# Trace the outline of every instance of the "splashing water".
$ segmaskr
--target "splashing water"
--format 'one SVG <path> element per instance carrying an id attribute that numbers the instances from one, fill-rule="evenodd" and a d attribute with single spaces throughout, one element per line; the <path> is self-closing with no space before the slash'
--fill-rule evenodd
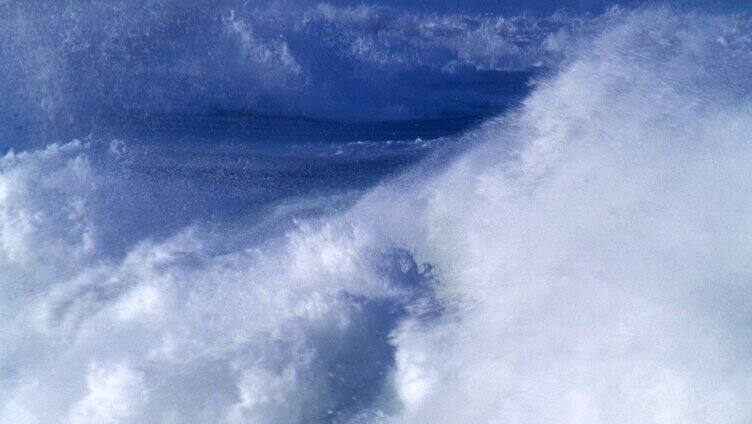
<path id="1" fill-rule="evenodd" d="M 713 15 L 654 9 L 614 10 L 596 19 L 598 31 L 570 43 L 548 76 L 539 76 L 521 105 L 462 135 L 448 136 L 447 145 L 399 167 L 373 167 L 376 177 L 335 184 L 320 179 L 308 193 L 299 193 L 279 181 L 321 178 L 256 157 L 219 157 L 221 173 L 207 156 L 175 165 L 128 143 L 83 140 L 9 152 L 0 161 L 0 423 L 355 422 L 744 422 L 752 419 L 751 292 L 752 222 L 752 86 L 745 74 L 752 64 L 751 23 L 746 15 Z M 247 55 L 304 72 L 281 40 L 259 48 L 252 28 L 235 14 L 222 18 L 252 49 Z M 364 7 L 341 11 L 328 4 L 315 10 L 328 20 L 368 26 L 372 15 Z M 341 175 L 349 175 L 337 157 L 358 155 L 340 146 L 332 153 L 319 145 L 318 158 Z M 425 144 L 421 140 L 396 146 L 399 157 Z M 249 202 L 253 205 L 236 213 L 217 213 Z"/>

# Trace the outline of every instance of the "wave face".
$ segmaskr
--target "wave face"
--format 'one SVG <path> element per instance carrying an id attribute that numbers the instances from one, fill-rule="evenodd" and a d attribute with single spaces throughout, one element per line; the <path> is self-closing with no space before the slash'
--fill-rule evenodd
<path id="1" fill-rule="evenodd" d="M 751 312 L 752 184 L 751 22 L 749 15 L 676 11 L 670 8 L 612 9 L 600 15 L 508 18 L 399 11 L 389 7 L 277 4 L 254 8 L 211 6 L 118 9 L 102 3 L 81 3 L 65 8 L 9 3 L 2 43 L 31 54 L 20 62 L 11 48 L 0 54 L 5 74 L 1 90 L 18 94 L 3 112 L 5 143 L 15 148 L 0 159 L 0 423 L 173 423 L 739 422 L 752 420 Z M 512 70 L 537 75 L 517 106 L 462 135 L 378 140 L 240 143 L 236 118 L 196 119 L 214 108 L 255 113 L 269 111 L 350 119 L 364 115 L 393 119 L 391 104 L 404 104 L 409 118 L 433 116 L 454 98 L 415 88 L 399 100 L 392 90 L 359 102 L 348 97 L 362 81 L 386 68 L 398 68 L 365 90 L 406 87 L 421 78 L 465 78 L 471 86 L 489 72 L 498 77 Z M 101 128 L 80 140 L 37 146 L 32 138 Z M 132 125 L 146 132 L 108 137 L 124 127 L 112 123 L 134 111 L 150 118 Z M 331 134 L 332 124 L 303 120 L 301 133 Z M 477 91 L 462 91 L 455 106 L 466 112 Z M 313 93 L 344 88 L 316 108 Z M 292 123 L 287 117 L 261 132 L 273 134 Z M 322 81 L 327 68 L 341 71 Z M 337 126 L 360 135 L 360 127 Z M 41 23 L 57 30 L 40 33 Z"/>

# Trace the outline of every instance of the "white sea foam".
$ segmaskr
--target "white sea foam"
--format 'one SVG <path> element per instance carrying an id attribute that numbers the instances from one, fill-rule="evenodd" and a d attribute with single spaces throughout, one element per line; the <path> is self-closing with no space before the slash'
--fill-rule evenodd
<path id="1" fill-rule="evenodd" d="M 302 221 L 288 234 L 229 252 L 214 248 L 211 231 L 196 223 L 165 237 L 146 237 L 110 253 L 107 210 L 96 206 L 110 186 L 112 165 L 119 155 L 78 142 L 7 156 L 0 163 L 0 378 L 0 422 L 517 422 L 744 422 L 752 418 L 752 369 L 750 337 L 752 226 L 752 111 L 749 100 L 749 25 L 746 18 L 678 14 L 660 9 L 617 14 L 606 29 L 552 78 L 540 82 L 518 111 L 501 117 L 468 136 L 476 144 L 448 165 L 429 163 L 370 192 L 350 210 L 336 216 Z"/>
<path id="2" fill-rule="evenodd" d="M 487 131 L 488 142 L 467 155 L 418 192 L 419 207 L 409 224 L 408 242 L 417 258 L 437 265 L 443 296 L 457 310 L 455 319 L 443 324 L 420 324 L 407 320 L 394 335 L 397 363 L 393 381 L 406 407 L 398 422 L 745 422 L 752 412 L 746 401 L 752 394 L 749 354 L 750 270 L 747 259 L 752 253 L 750 168 L 752 116 L 746 82 L 739 82 L 736 72 L 748 66 L 747 24 L 733 19 L 692 16 L 678 17 L 665 10 L 634 13 L 596 39 L 591 49 L 530 95 L 519 113 Z M 735 49 L 718 42 L 732 36 Z"/>

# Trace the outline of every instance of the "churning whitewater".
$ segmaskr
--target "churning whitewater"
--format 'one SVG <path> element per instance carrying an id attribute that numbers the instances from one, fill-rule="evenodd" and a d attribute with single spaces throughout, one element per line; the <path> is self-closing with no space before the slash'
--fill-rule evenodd
<path id="1" fill-rule="evenodd" d="M 735 11 L 643 7 L 523 14 L 401 9 L 394 5 L 272 3 L 174 6 L 169 2 L 112 3 L 74 2 L 65 7 L 0 2 L 0 92 L 3 96 L 0 172 L 0 423 L 744 423 L 752 419 L 752 15 Z"/>

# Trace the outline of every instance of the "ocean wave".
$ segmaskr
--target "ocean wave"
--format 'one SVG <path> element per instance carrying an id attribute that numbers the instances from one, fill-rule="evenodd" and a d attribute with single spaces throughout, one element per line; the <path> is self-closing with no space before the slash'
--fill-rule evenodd
<path id="1" fill-rule="evenodd" d="M 555 74 L 539 80 L 520 106 L 462 137 L 473 139 L 447 157 L 434 157 L 360 195 L 358 202 L 305 217 L 290 212 L 278 231 L 235 234 L 254 220 L 211 223 L 194 219 L 201 208 L 195 199 L 163 228 L 157 204 L 188 200 L 131 171 L 138 163 L 122 143 L 71 142 L 5 155 L 0 167 L 0 422 L 161 422 L 743 422 L 752 418 L 749 314 L 752 302 L 749 286 L 752 222 L 750 82 L 742 75 L 750 64 L 749 17 L 676 12 L 664 7 L 611 13 L 596 36 L 586 38 Z M 252 51 L 249 57 L 271 55 L 279 66 L 285 49 L 273 43 L 269 52 Z M 359 8 L 351 8 L 338 19 L 359 20 Z M 341 146 L 344 155 L 357 154 L 358 144 Z M 242 13 L 224 16 L 236 22 Z M 405 142 L 401 150 L 421 146 Z"/>

